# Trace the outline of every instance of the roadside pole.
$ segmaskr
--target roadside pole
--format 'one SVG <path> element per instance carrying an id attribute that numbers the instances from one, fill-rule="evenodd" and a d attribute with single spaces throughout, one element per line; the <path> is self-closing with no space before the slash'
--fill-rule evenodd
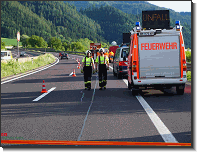
<path id="1" fill-rule="evenodd" d="M 20 32 L 18 30 L 17 35 L 17 40 L 18 44 L 17 42 L 18 48 L 18 58 L 20 56 L 19 53 L 19 46 L 20 36 Z"/>
<path id="2" fill-rule="evenodd" d="M 17 41 L 18 53 L 18 58 L 19 56 L 19 41 Z"/>

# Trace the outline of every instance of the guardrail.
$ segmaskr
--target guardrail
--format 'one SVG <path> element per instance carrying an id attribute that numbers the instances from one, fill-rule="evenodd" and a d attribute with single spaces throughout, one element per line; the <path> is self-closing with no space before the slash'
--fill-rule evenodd
<path id="1" fill-rule="evenodd" d="M 187 63 L 187 71 L 191 71 L 191 63 Z"/>
<path id="2" fill-rule="evenodd" d="M 79 53 L 77 54 L 83 54 L 84 56 L 85 52 L 81 52 L 69 51 L 58 51 L 56 50 L 55 52 L 55 49 L 47 48 L 46 51 L 46 53 L 50 52 L 54 52 L 58 53 L 63 52 L 68 53 L 75 54 Z M 27 48 L 26 51 L 32 51 L 35 50 L 35 52 L 38 51 L 40 51 L 40 53 L 45 53 L 45 48 Z M 23 47 L 23 51 L 25 51 L 24 49 Z"/>

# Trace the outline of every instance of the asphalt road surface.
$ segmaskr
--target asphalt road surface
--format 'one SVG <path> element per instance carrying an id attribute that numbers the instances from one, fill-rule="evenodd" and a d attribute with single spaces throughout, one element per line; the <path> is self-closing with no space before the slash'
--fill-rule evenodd
<path id="1" fill-rule="evenodd" d="M 126 78 L 118 79 L 114 77 L 111 67 L 108 73 L 107 90 L 99 90 L 98 79 L 97 75 L 93 73 L 92 82 L 92 90 L 84 90 L 83 74 L 80 73 L 80 69 L 77 69 L 77 61 L 71 58 L 79 58 L 82 62 L 82 57 L 75 55 L 70 55 L 69 59 L 59 60 L 59 63 L 45 70 L 1 85 L 1 133 L 7 133 L 7 136 L 13 138 L 20 137 L 24 140 L 37 140 L 92 141 L 119 141 L 142 142 L 164 142 L 191 143 L 191 86 L 187 84 L 184 95 L 177 95 L 175 88 L 163 90 L 147 90 L 143 91 L 136 96 L 132 96 L 132 91 L 127 89 Z M 48 94 L 36 101 L 41 94 L 44 79 L 46 88 L 50 92 Z M 72 77 L 73 68 L 75 69 L 76 77 Z M 54 53 L 57 57 L 59 53 Z"/>

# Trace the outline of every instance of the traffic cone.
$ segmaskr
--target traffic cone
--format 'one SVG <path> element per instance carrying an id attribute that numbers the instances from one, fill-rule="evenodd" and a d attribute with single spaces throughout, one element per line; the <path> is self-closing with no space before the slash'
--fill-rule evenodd
<path id="1" fill-rule="evenodd" d="M 47 93 L 47 91 L 44 83 L 46 82 L 43 80 L 43 84 L 41 93 Z"/>
<path id="2" fill-rule="evenodd" d="M 77 70 L 78 69 L 80 69 L 80 62 L 78 62 Z"/>
<path id="3" fill-rule="evenodd" d="M 75 73 L 75 69 L 73 69 L 73 73 L 72 77 L 76 77 Z"/>

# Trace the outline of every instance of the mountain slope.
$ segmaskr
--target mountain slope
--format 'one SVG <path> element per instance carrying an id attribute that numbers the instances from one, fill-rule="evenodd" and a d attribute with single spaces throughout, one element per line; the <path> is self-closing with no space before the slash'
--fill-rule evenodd
<path id="1" fill-rule="evenodd" d="M 43 17 L 47 20 L 51 21 L 56 27 L 56 30 L 58 34 L 65 37 L 65 38 L 69 37 L 73 39 L 86 38 L 96 41 L 106 41 L 101 37 L 102 31 L 100 25 L 94 22 L 96 21 L 92 20 L 78 12 L 75 7 L 63 2 L 59 1 L 20 1 L 20 3 L 29 8 L 35 13 L 41 17 Z"/>
<path id="2" fill-rule="evenodd" d="M 161 7 L 148 3 L 150 2 L 142 1 L 82 1 L 84 2 L 78 1 L 65 1 L 63 2 L 67 2 L 75 6 L 78 11 L 81 9 L 79 8 L 83 9 L 91 7 L 93 5 L 99 8 L 101 5 L 106 6 L 108 5 L 116 8 L 124 12 L 124 13 L 133 14 L 138 14 L 140 17 L 143 10 L 170 10 L 170 18 L 173 20 L 180 20 L 182 24 L 186 22 L 188 25 L 191 25 L 191 17 L 191 12 L 185 12 L 187 13 L 181 12 L 180 13 L 173 11 L 175 10 L 164 8 L 165 7 Z M 184 15 L 189 15 L 187 16 Z M 173 24 L 175 24 L 174 22 Z"/>
<path id="3" fill-rule="evenodd" d="M 103 37 L 110 43 L 115 40 L 118 44 L 122 43 L 122 33 L 129 32 L 131 31 L 132 27 L 134 27 L 136 18 L 136 16 L 134 15 L 127 14 L 113 7 L 109 6 L 101 6 L 100 8 L 94 7 L 85 9 L 80 11 L 81 13 L 86 15 L 90 18 L 95 20 L 96 22 L 100 24 L 101 28 L 104 32 Z"/>
<path id="4" fill-rule="evenodd" d="M 98 15 L 95 11 L 92 15 L 92 8 L 98 8 L 98 10 L 101 6 L 104 7 L 108 6 L 118 10 L 121 10 L 122 12 L 130 14 L 130 17 L 127 19 L 128 23 L 131 19 L 134 22 L 138 21 L 142 22 L 142 18 L 141 20 L 143 10 L 168 10 L 165 8 L 159 7 L 157 6 L 144 1 L 85 1 L 81 2 L 77 1 L 65 1 L 68 2 L 74 6 L 76 6 L 77 10 L 78 10 L 84 14 L 85 14 L 90 18 L 97 21 L 99 23 L 101 23 L 100 21 L 102 21 L 102 25 L 101 26 L 103 31 L 105 32 L 105 38 L 109 41 L 110 41 L 114 38 L 117 38 L 119 43 L 121 40 L 122 36 L 120 32 L 114 37 L 114 34 L 113 34 L 112 38 L 108 38 L 110 37 L 109 33 L 114 33 L 113 31 L 118 31 L 122 27 L 121 26 L 114 30 L 115 26 L 108 28 L 106 28 L 102 27 L 103 26 L 110 26 L 108 25 L 104 25 L 104 22 L 96 16 L 100 16 L 102 12 L 101 11 Z M 174 27 L 175 25 L 175 21 L 180 19 L 181 25 L 185 26 L 184 27 L 183 33 L 185 40 L 185 47 L 187 48 L 191 48 L 191 13 L 189 12 L 184 13 L 182 12 L 179 13 L 172 10 L 170 10 L 170 16 L 171 22 L 170 20 L 170 25 Z M 107 12 L 109 13 L 104 15 L 107 15 L 102 17 L 103 18 L 108 18 L 109 15 L 110 17 L 112 12 Z M 122 32 L 129 31 L 134 27 L 130 26 L 130 29 L 128 29 L 124 28 Z M 121 24 L 125 24 L 121 21 L 118 21 L 115 17 L 117 23 L 121 22 Z M 106 23 L 108 22 L 110 21 L 106 21 Z"/>
<path id="5" fill-rule="evenodd" d="M 19 3 L 20 2 L 14 1 L 1 1 L 1 37 L 12 38 L 16 38 L 17 31 L 19 30 L 21 34 L 32 35 L 36 35 L 41 36 L 46 38 L 47 37 L 51 36 L 51 31 L 52 23 L 48 21 L 44 18 L 43 17 L 41 18 L 37 15 L 32 12 L 31 10 L 24 6 Z"/>

